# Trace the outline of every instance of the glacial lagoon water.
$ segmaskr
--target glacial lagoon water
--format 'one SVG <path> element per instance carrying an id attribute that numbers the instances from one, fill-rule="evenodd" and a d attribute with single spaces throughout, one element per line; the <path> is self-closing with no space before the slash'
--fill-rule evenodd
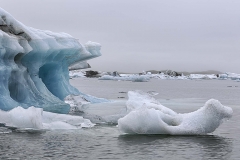
<path id="1" fill-rule="evenodd" d="M 70 80 L 71 84 L 78 88 L 81 92 L 100 97 L 110 99 L 118 102 L 117 104 L 124 105 L 127 99 L 127 91 L 132 90 L 154 91 L 160 93 L 154 97 L 159 100 L 162 104 L 180 113 L 184 113 L 193 111 L 203 106 L 206 101 L 211 98 L 217 99 L 224 105 L 232 107 L 234 112 L 233 116 L 230 120 L 225 122 L 217 129 L 212 133 L 207 135 L 191 136 L 148 135 L 120 135 L 116 125 L 111 125 L 101 124 L 89 129 L 71 130 L 57 130 L 37 132 L 14 132 L 10 133 L 0 132 L 0 159 L 179 159 L 225 159 L 235 160 L 240 159 L 240 135 L 240 82 L 225 80 L 155 80 L 153 79 L 149 82 L 108 81 L 101 81 L 96 79 L 78 78 Z M 106 104 L 107 109 L 112 108 Z"/>

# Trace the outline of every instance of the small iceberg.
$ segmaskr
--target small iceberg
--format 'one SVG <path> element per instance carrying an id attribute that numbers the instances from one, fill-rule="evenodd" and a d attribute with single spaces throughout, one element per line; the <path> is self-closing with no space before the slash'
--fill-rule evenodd
<path id="1" fill-rule="evenodd" d="M 128 113 L 125 117 L 118 119 L 118 127 L 121 133 L 126 134 L 158 134 L 181 135 L 198 135 L 210 133 L 220 126 L 223 121 L 232 117 L 233 110 L 229 107 L 222 105 L 218 100 L 212 99 L 208 100 L 205 105 L 196 111 L 188 113 L 182 114 L 176 112 L 162 105 L 150 95 L 146 93 L 139 91 L 131 91 L 128 93 L 129 99 L 127 102 L 127 107 Z"/>

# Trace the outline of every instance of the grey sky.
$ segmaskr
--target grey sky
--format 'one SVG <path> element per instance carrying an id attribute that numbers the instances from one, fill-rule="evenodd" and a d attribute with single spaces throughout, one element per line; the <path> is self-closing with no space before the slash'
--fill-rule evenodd
<path id="1" fill-rule="evenodd" d="M 234 72 L 240 73 L 240 0 L 38 0 L 23 0 L 19 1 L 15 0 L 0 0 L 0 7 L 6 10 L 25 25 L 40 29 L 49 30 L 57 32 L 66 32 L 79 39 L 80 42 L 84 44 L 89 40 L 99 42 L 102 46 L 102 56 L 89 61 L 92 69 L 106 71 L 139 72 L 152 69 L 159 70 L 171 69 L 178 71 L 189 71 L 216 70 Z"/>

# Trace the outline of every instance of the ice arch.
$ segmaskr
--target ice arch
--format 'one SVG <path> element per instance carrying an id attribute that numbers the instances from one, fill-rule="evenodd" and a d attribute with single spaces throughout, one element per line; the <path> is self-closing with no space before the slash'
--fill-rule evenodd
<path id="1" fill-rule="evenodd" d="M 77 39 L 65 33 L 54 33 L 50 31 L 44 31 L 25 26 L 20 22 L 16 20 L 8 13 L 4 10 L 0 8 L 0 109 L 7 111 L 19 106 L 26 108 L 33 106 L 42 108 L 46 111 L 61 113 L 68 113 L 70 106 L 62 101 L 68 94 L 79 94 L 80 92 L 69 84 L 68 68 L 71 64 L 82 63 L 86 63 L 87 60 L 101 55 L 100 50 L 100 44 L 93 42 L 89 42 L 84 45 L 80 44 Z"/>

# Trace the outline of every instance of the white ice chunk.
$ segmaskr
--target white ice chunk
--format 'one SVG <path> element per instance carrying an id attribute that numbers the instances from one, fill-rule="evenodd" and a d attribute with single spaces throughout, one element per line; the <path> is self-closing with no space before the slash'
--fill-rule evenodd
<path id="1" fill-rule="evenodd" d="M 240 80 L 240 74 L 235 73 L 231 73 L 230 72 L 226 73 L 228 78 L 234 80 Z"/>
<path id="2" fill-rule="evenodd" d="M 0 123 L 4 124 L 5 126 L 14 127 L 21 129 L 50 129 L 48 130 L 56 129 L 72 129 L 89 128 L 94 126 L 94 125 L 91 121 L 80 116 L 74 116 L 70 115 L 53 113 L 49 112 L 45 112 L 42 108 L 29 107 L 28 109 L 25 109 L 19 106 L 9 111 L 4 111 L 0 110 Z"/>
<path id="3" fill-rule="evenodd" d="M 191 79 L 210 79 L 208 80 L 213 79 L 217 79 L 217 76 L 213 74 L 205 74 L 207 75 L 203 74 L 190 74 L 189 77 Z"/>
<path id="4" fill-rule="evenodd" d="M 30 107 L 27 109 L 25 109 L 19 106 L 7 112 L 5 111 L 0 110 L 0 122 L 6 124 L 4 125 L 13 127 L 22 128 L 28 128 L 41 129 L 43 128 L 42 119 L 42 109 L 40 108 Z"/>
<path id="5" fill-rule="evenodd" d="M 127 106 L 130 113 L 123 117 L 118 120 L 118 126 L 121 133 L 126 134 L 159 134 L 182 135 L 194 135 L 205 134 L 213 132 L 225 119 L 231 118 L 233 112 L 231 108 L 223 105 L 217 100 L 212 99 L 208 100 L 204 106 L 196 111 L 188 113 L 183 114 L 179 114 L 166 107 L 163 106 L 157 102 L 147 94 L 137 91 L 139 92 L 130 92 L 129 96 L 129 101 L 127 102 Z"/>

